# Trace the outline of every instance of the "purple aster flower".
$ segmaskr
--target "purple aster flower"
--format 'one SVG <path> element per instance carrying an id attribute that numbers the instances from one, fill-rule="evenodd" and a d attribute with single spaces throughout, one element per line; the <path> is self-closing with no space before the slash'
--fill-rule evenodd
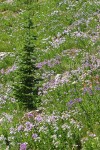
<path id="1" fill-rule="evenodd" d="M 95 86 L 95 90 L 99 91 L 100 89 L 100 87 L 99 86 Z"/>
<path id="2" fill-rule="evenodd" d="M 26 143 L 22 143 L 21 145 L 20 143 L 20 150 L 26 150 L 27 148 L 27 144 Z"/>
<path id="3" fill-rule="evenodd" d="M 32 136 L 33 139 L 36 139 L 38 136 L 35 132 Z"/>
<path id="4" fill-rule="evenodd" d="M 67 104 L 68 107 L 70 107 L 74 105 L 75 103 L 79 103 L 83 100 L 81 98 L 77 98 L 73 100 L 70 100 Z"/>
<path id="5" fill-rule="evenodd" d="M 83 100 L 81 98 L 77 98 L 76 97 L 75 102 L 81 102 Z"/>
<path id="6" fill-rule="evenodd" d="M 34 115 L 30 112 L 29 114 L 28 112 L 28 118 L 33 118 Z"/>
<path id="7" fill-rule="evenodd" d="M 19 133 L 21 131 L 22 131 L 24 127 L 22 126 L 24 125 L 19 125 L 17 129 Z"/>
<path id="8" fill-rule="evenodd" d="M 2 74 L 6 73 L 5 72 L 4 69 L 1 69 L 0 72 Z"/>
<path id="9" fill-rule="evenodd" d="M 26 122 L 25 126 L 26 125 L 25 131 L 29 131 L 33 128 L 33 124 L 29 122 Z"/>
<path id="10" fill-rule="evenodd" d="M 40 63 L 39 63 L 35 66 L 38 68 L 42 68 L 43 65 Z"/>
<path id="11" fill-rule="evenodd" d="M 74 100 L 70 100 L 67 104 L 69 106 L 71 106 L 75 103 Z"/>
<path id="12" fill-rule="evenodd" d="M 56 116 L 52 115 L 53 116 L 48 116 L 48 118 L 47 122 L 51 123 L 56 121 Z"/>
<path id="13" fill-rule="evenodd" d="M 38 122 L 42 122 L 43 120 L 42 116 L 41 115 L 37 115 L 35 118 L 36 121 Z"/>
<path id="14" fill-rule="evenodd" d="M 87 93 L 91 95 L 93 94 L 93 93 L 92 89 L 88 87 L 85 87 L 83 90 L 84 95 L 85 94 Z"/>

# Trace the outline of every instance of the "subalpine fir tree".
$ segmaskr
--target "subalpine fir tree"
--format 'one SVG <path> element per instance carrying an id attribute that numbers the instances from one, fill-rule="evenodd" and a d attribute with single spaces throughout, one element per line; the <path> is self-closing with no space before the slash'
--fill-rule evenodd
<path id="1" fill-rule="evenodd" d="M 37 104 L 39 104 L 40 100 L 40 99 L 38 95 L 38 84 L 40 80 L 37 76 L 37 70 L 38 68 L 36 66 L 35 47 L 34 42 L 36 40 L 36 36 L 32 35 L 32 32 L 34 27 L 31 19 L 29 14 L 27 20 L 27 25 L 25 27 L 26 33 L 24 46 L 19 55 L 19 57 L 17 61 L 18 67 L 17 72 L 16 70 L 16 75 L 14 87 L 14 93 L 15 97 L 19 102 L 20 103 L 25 107 L 29 109 L 35 109 L 37 108 Z"/>

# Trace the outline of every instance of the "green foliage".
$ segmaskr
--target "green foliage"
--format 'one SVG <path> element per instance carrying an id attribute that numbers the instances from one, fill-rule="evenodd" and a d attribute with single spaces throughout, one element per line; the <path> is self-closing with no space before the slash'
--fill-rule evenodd
<path id="1" fill-rule="evenodd" d="M 36 40 L 36 36 L 32 35 L 31 34 L 32 31 L 34 27 L 33 28 L 33 24 L 29 16 L 27 20 L 27 25 L 25 26 L 26 30 L 26 37 L 23 49 L 24 50 L 20 51 L 20 52 L 18 60 L 18 70 L 16 72 L 16 82 L 14 90 L 15 92 L 14 94 L 17 100 L 21 103 L 27 108 L 32 109 L 32 108 L 36 109 L 37 107 L 37 103 L 39 103 L 38 92 L 38 86 L 39 80 L 37 76 L 36 78 L 36 70 L 38 69 L 35 65 L 36 61 L 35 52 L 35 46 L 33 42 L 34 41 Z"/>

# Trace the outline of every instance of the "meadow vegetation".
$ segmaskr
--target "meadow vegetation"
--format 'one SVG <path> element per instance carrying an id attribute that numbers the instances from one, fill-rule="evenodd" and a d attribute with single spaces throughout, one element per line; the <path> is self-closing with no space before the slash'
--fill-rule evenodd
<path id="1" fill-rule="evenodd" d="M 40 0 L 30 0 L 30 6 L 27 4 L 28 0 L 0 0 L 0 73 L 0 150 L 73 150 L 100 150 L 100 121 L 99 117 L 100 107 L 100 37 L 99 39 L 100 31 L 100 2 L 97 0 Z M 38 95 L 35 96 L 41 99 L 39 105 L 34 109 L 24 108 L 23 103 L 19 106 L 19 102 L 24 100 L 17 100 L 14 94 L 14 89 L 13 91 L 16 75 L 16 70 L 19 69 L 17 65 L 19 60 L 19 54 L 22 54 L 23 47 L 25 46 L 26 32 L 25 26 L 27 25 L 28 5 L 30 8 L 30 18 L 34 24 L 35 28 L 30 32 L 36 34 L 35 46 L 35 50 L 31 57 L 31 61 L 33 58 L 33 66 L 37 68 L 36 76 L 42 78 L 39 82 Z M 34 88 L 36 86 L 32 83 Z"/>

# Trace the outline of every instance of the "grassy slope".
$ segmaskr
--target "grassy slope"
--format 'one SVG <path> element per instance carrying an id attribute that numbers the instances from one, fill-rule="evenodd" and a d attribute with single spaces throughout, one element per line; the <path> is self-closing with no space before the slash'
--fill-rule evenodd
<path id="1" fill-rule="evenodd" d="M 38 38 L 36 45 L 37 49 L 37 55 L 38 57 L 37 61 L 38 65 L 42 65 L 42 75 L 44 79 L 44 85 L 42 90 L 46 93 L 42 97 L 42 101 L 41 106 L 44 110 L 43 114 L 41 115 L 44 122 L 40 123 L 34 122 L 33 118 L 32 123 L 33 125 L 33 121 L 37 127 L 28 132 L 23 131 L 21 136 L 16 130 L 18 125 L 22 124 L 25 129 L 25 122 L 30 121 L 26 116 L 23 123 L 21 119 L 25 112 L 19 110 L 18 105 L 16 101 L 14 101 L 13 97 L 9 90 L 12 83 L 12 76 L 14 79 L 14 73 L 9 71 L 13 65 L 17 54 L 18 50 L 22 47 L 24 38 L 24 32 L 23 28 L 25 21 L 24 17 L 27 6 L 23 1 L 15 1 L 12 3 L 7 3 L 3 1 L 0 6 L 0 16 L 1 20 L 0 29 L 0 36 L 1 40 L 0 49 L 1 52 L 10 52 L 10 54 L 3 59 L 0 60 L 0 69 L 4 69 L 4 74 L 1 73 L 0 82 L 1 89 L 0 106 L 0 123 L 1 125 L 0 130 L 0 134 L 2 135 L 11 142 L 11 150 L 15 149 L 15 145 L 17 145 L 16 150 L 19 149 L 19 143 L 27 142 L 30 149 L 34 150 L 34 148 L 38 150 L 53 149 L 61 150 L 66 148 L 69 150 L 74 149 L 78 149 L 77 146 L 81 149 L 85 150 L 89 149 L 98 150 L 100 146 L 98 140 L 99 142 L 99 127 L 98 123 L 99 119 L 99 97 L 100 99 L 99 90 L 99 62 L 100 64 L 99 47 L 100 44 L 99 39 L 99 26 L 100 16 L 99 12 L 100 6 L 98 1 L 91 0 L 89 1 L 85 0 L 85 1 L 80 0 L 78 1 L 73 0 L 63 1 L 58 0 L 52 1 L 45 0 L 33 3 L 32 8 L 32 18 L 35 25 L 37 25 L 36 31 Z M 33 143 L 32 134 L 36 132 L 38 134 L 41 140 Z M 4 138 L 1 142 L 1 150 L 5 149 L 7 145 Z M 46 133 L 42 131 L 38 132 L 42 127 L 44 131 L 46 127 Z M 14 130 L 11 134 L 10 130 Z M 55 134 L 56 138 L 53 138 Z M 9 121 L 11 123 L 8 125 Z M 28 135 L 26 138 L 26 134 Z"/>

